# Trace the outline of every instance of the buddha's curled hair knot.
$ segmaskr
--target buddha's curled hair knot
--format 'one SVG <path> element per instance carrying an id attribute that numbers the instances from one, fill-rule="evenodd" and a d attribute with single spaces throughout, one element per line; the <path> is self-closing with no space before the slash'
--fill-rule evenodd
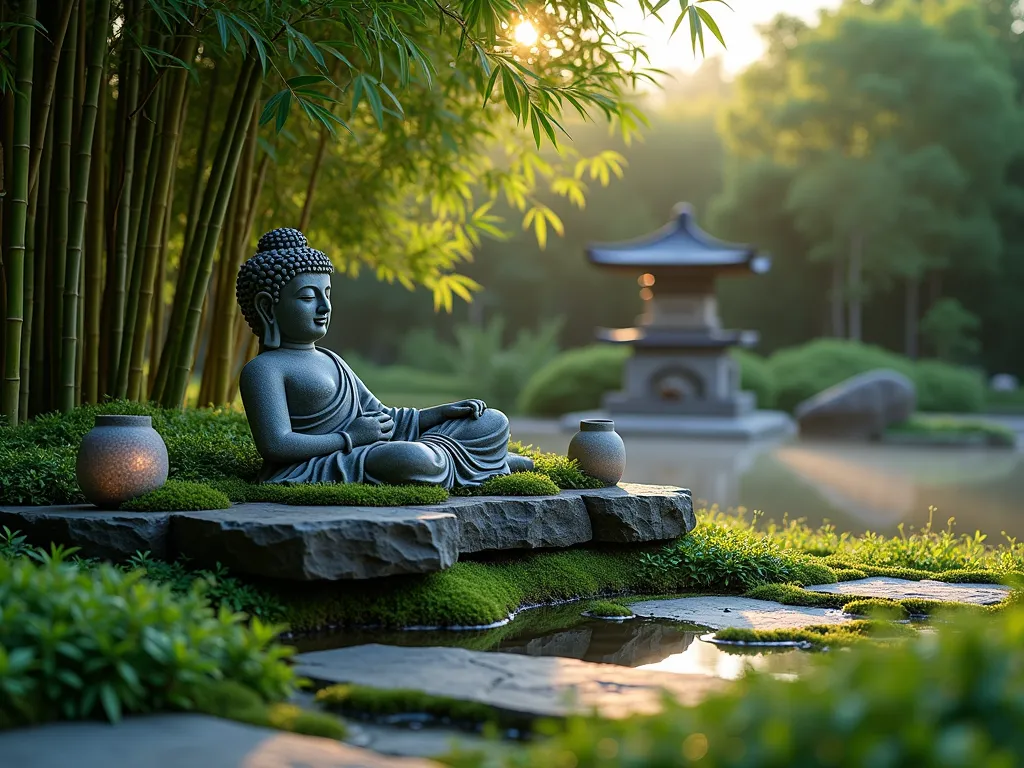
<path id="1" fill-rule="evenodd" d="M 290 228 L 279 228 L 264 234 L 259 240 L 256 254 L 240 266 L 236 282 L 236 298 L 247 324 L 258 335 L 263 331 L 262 322 L 255 308 L 255 297 L 262 292 L 268 293 L 275 304 L 279 302 L 281 288 L 297 275 L 312 273 L 331 274 L 334 270 L 332 262 L 326 254 L 308 246 L 306 238 L 300 231 Z"/>

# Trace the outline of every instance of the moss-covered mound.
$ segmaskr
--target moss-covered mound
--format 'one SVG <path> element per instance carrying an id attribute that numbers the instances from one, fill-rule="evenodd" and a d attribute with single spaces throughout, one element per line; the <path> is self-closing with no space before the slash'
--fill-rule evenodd
<path id="1" fill-rule="evenodd" d="M 120 509 L 131 511 L 194 511 L 226 509 L 230 507 L 231 501 L 225 493 L 211 486 L 199 483 L 170 480 L 164 486 L 122 504 Z"/>
<path id="2" fill-rule="evenodd" d="M 796 643 L 815 649 L 849 647 L 870 640 L 882 640 L 903 639 L 916 636 L 916 630 L 911 627 L 886 621 L 868 620 L 856 620 L 844 624 L 834 625 L 817 625 L 796 629 L 764 630 L 741 628 L 728 628 L 717 631 L 714 635 L 714 640 L 731 643 L 757 644 Z"/>
<path id="3" fill-rule="evenodd" d="M 511 496 L 532 497 L 557 495 L 561 490 L 548 475 L 538 472 L 521 472 L 508 475 L 496 476 L 475 487 L 455 490 L 454 495 L 467 496 Z"/>
<path id="4" fill-rule="evenodd" d="M 330 686 L 317 692 L 316 697 L 317 703 L 329 710 L 370 719 L 408 715 L 425 716 L 444 723 L 472 726 L 488 723 L 499 723 L 507 727 L 531 727 L 533 718 L 498 712 L 486 704 L 430 694 L 415 690 L 397 689 L 380 689 L 367 686 L 343 684 Z"/>

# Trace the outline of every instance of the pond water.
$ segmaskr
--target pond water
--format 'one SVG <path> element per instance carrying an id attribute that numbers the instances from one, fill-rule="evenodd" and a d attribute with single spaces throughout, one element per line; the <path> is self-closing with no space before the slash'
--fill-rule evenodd
<path id="1" fill-rule="evenodd" d="M 696 503 L 718 504 L 720 508 L 759 510 L 769 519 L 804 518 L 813 526 L 828 520 L 841 530 L 857 534 L 870 530 L 893 535 L 900 523 L 919 527 L 929 520 L 929 506 L 936 506 L 935 523 L 943 527 L 948 517 L 955 517 L 958 532 L 982 531 L 994 540 L 1004 533 L 1024 539 L 1024 452 L 994 449 L 810 443 L 795 441 L 750 443 L 625 436 L 628 462 L 624 480 L 629 482 L 676 485 L 691 488 Z M 572 435 L 543 424 L 513 424 L 513 437 L 542 450 L 564 454 Z M 1024 423 L 1015 426 L 1024 433 Z"/>
<path id="2" fill-rule="evenodd" d="M 414 631 L 346 630 L 297 638 L 291 642 L 303 652 L 375 643 L 408 647 L 442 646 L 541 656 L 552 656 L 676 673 L 702 674 L 733 680 L 742 675 L 748 666 L 774 674 L 789 676 L 799 672 L 810 658 L 806 652 L 792 649 L 752 649 L 716 645 L 699 639 L 709 633 L 709 629 L 672 622 L 636 618 L 624 621 L 611 621 L 582 617 L 585 602 L 531 609 L 522 612 L 509 624 L 494 629 L 475 631 Z"/>

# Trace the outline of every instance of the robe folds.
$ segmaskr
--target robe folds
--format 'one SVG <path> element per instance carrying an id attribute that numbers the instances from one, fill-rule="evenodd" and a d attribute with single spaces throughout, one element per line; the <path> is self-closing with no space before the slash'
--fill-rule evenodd
<path id="1" fill-rule="evenodd" d="M 507 419 L 498 412 L 484 412 L 501 418 L 451 420 L 421 432 L 418 409 L 386 407 L 374 396 L 343 359 L 329 349 L 320 348 L 338 365 L 339 387 L 331 403 L 321 411 L 307 416 L 291 415 L 291 428 L 296 433 L 321 434 L 344 432 L 357 417 L 388 413 L 394 419 L 395 428 L 389 440 L 354 447 L 349 451 L 340 451 L 289 464 L 265 463 L 259 477 L 262 482 L 287 484 L 310 483 L 382 483 L 367 470 L 367 459 L 373 452 L 389 442 L 415 442 L 427 447 L 436 459 L 437 472 L 415 477 L 410 480 L 450 488 L 478 485 L 493 476 L 508 474 L 507 451 L 509 432 Z"/>

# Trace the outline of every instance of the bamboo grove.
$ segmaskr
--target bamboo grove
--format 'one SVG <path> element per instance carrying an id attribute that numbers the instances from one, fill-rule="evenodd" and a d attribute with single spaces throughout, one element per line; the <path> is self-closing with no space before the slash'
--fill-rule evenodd
<path id="1" fill-rule="evenodd" d="M 604 117 L 629 135 L 643 118 L 628 104 L 631 87 L 655 74 L 629 36 L 616 29 L 604 0 L 564 0 L 529 6 L 514 0 L 367 0 L 3 0 L 0 16 L 0 72 L 3 160 L 1 307 L 5 322 L 0 344 L 3 373 L 0 413 L 9 423 L 111 397 L 154 401 L 167 406 L 232 402 L 239 369 L 257 350 L 234 305 L 234 275 L 264 227 L 301 226 L 349 274 L 371 267 L 380 278 L 433 290 L 436 306 L 450 308 L 453 296 L 469 300 L 477 285 L 457 272 L 483 236 L 501 237 L 503 222 L 489 210 L 504 199 L 542 241 L 562 224 L 534 195 L 543 185 L 582 207 L 588 181 L 608 182 L 609 170 L 621 172 L 614 153 L 579 158 L 564 139 L 567 112 Z M 704 4 L 682 1 L 676 26 L 687 20 L 695 51 L 707 30 L 721 37 Z M 507 39 L 511 24 L 529 18 L 541 32 L 541 42 L 526 51 Z M 638 0 L 646 13 L 660 13 L 668 0 Z"/>

